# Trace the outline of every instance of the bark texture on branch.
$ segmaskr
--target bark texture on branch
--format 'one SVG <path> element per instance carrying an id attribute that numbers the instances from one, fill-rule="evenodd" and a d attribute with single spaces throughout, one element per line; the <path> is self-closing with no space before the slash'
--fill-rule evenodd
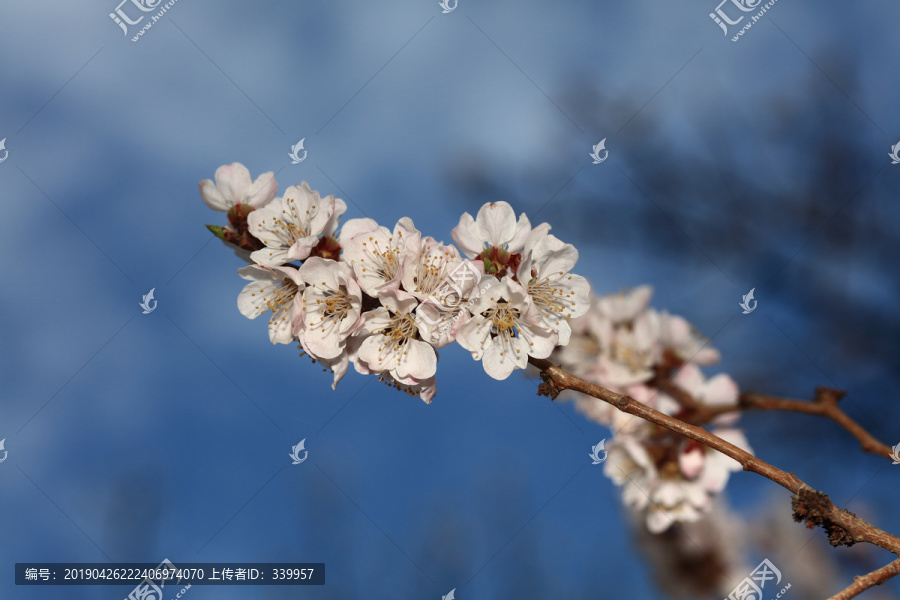
<path id="1" fill-rule="evenodd" d="M 617 393 L 579 378 L 546 360 L 531 358 L 530 363 L 539 369 L 542 382 L 537 393 L 555 399 L 562 390 L 571 390 L 583 393 L 606 402 L 623 411 L 660 426 L 722 453 L 740 463 L 745 471 L 751 471 L 769 479 L 793 493 L 792 506 L 795 521 L 804 522 L 808 528 L 823 527 L 831 544 L 837 546 L 866 542 L 888 550 L 898 556 L 897 560 L 870 574 L 858 577 L 853 584 L 830 600 L 851 598 L 868 588 L 882 583 L 900 572 L 900 538 L 879 529 L 851 512 L 838 508 L 825 493 L 813 489 L 791 472 L 786 472 L 754 456 L 699 426 L 690 424 L 660 412 L 626 395 Z M 849 419 L 836 405 L 841 394 L 827 388 L 818 388 L 817 398 L 821 395 L 822 399 L 817 401 L 823 408 L 801 410 L 796 412 L 836 415 L 835 409 Z M 784 400 L 753 395 L 747 402 L 765 404 L 771 401 L 788 402 Z M 810 407 L 814 404 L 791 401 Z M 715 415 L 728 411 L 716 409 Z M 733 411 L 742 407 L 726 407 Z"/>

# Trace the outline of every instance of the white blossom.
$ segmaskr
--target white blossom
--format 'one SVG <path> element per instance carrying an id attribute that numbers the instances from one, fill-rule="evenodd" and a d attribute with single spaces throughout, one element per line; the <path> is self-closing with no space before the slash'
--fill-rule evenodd
<path id="1" fill-rule="evenodd" d="M 370 296 L 381 297 L 389 293 L 399 297 L 413 297 L 408 293 L 401 290 L 401 278 L 407 244 L 415 244 L 422 235 L 415 227 L 411 219 L 404 217 L 398 221 L 393 232 L 369 219 L 355 219 L 345 224 L 341 233 L 342 259 L 351 265 L 361 288 Z"/>
<path id="2" fill-rule="evenodd" d="M 416 308 L 416 321 L 422 337 L 438 349 L 454 341 L 458 329 L 470 316 L 468 311 L 477 295 L 497 280 L 493 277 L 484 278 L 482 261 L 470 261 L 461 257 L 455 247 L 447 246 L 428 237 L 418 242 L 408 244 L 402 275 L 403 288 L 423 302 Z"/>
<path id="3" fill-rule="evenodd" d="M 517 279 L 526 289 L 537 309 L 541 312 L 544 324 L 558 333 L 560 346 L 568 344 L 571 332 L 569 319 L 579 317 L 586 313 L 590 306 L 590 285 L 584 277 L 571 273 L 578 259 L 578 252 L 573 245 L 564 243 L 550 233 L 530 238 L 517 272 Z"/>
<path id="4" fill-rule="evenodd" d="M 302 296 L 304 331 L 302 337 L 303 346 L 307 353 L 318 359 L 335 359 L 343 352 L 346 340 L 355 330 L 359 323 L 361 316 L 362 293 L 348 265 L 331 260 L 318 257 L 311 257 L 305 261 L 299 269 L 299 273 L 307 284 Z"/>
<path id="5" fill-rule="evenodd" d="M 442 293 L 453 293 L 452 289 L 448 288 L 448 283 L 456 270 L 463 262 L 456 247 L 444 245 L 431 237 L 407 236 L 404 251 L 405 255 L 400 272 L 403 289 L 421 301 L 433 299 Z"/>
<path id="6" fill-rule="evenodd" d="M 558 334 L 543 324 L 541 315 L 532 302 L 525 289 L 508 277 L 504 277 L 499 283 L 477 298 L 471 310 L 473 317 L 461 326 L 457 333 L 457 342 L 471 352 L 474 360 L 482 360 L 485 371 L 492 377 L 499 380 L 506 379 L 514 370 L 526 367 L 528 357 L 545 358 L 551 354 L 558 340 Z"/>
<path id="7" fill-rule="evenodd" d="M 276 198 L 265 207 L 254 211 L 248 216 L 249 232 L 267 246 L 252 253 L 251 259 L 262 266 L 275 266 L 306 259 L 318 244 L 321 236 L 331 236 L 337 227 L 339 218 L 346 210 L 346 204 L 332 195 L 320 199 L 318 191 L 312 191 L 305 181 L 299 186 L 291 186 L 286 190 L 283 198 Z"/>
<path id="8" fill-rule="evenodd" d="M 474 220 L 468 212 L 462 215 L 458 224 L 451 232 L 452 237 L 461 251 L 470 258 L 478 257 L 484 250 L 492 248 L 502 249 L 512 255 L 522 250 L 528 237 L 532 232 L 531 222 L 523 212 L 517 222 L 513 208 L 507 202 L 484 203 Z M 535 228 L 537 233 L 546 233 L 551 227 L 545 223 Z"/>
<path id="9" fill-rule="evenodd" d="M 270 268 L 252 265 L 238 269 L 238 274 L 244 279 L 252 281 L 243 288 L 238 297 L 238 308 L 244 316 L 253 319 L 268 311 L 272 312 L 269 322 L 269 336 L 272 344 L 287 344 L 293 340 L 300 321 L 302 309 L 300 299 L 304 283 L 297 269 L 290 267 L 278 267 Z"/>
<path id="10" fill-rule="evenodd" d="M 365 314 L 361 326 L 369 335 L 362 341 L 357 358 L 357 369 L 363 373 L 388 371 L 395 380 L 403 382 L 420 381 L 433 377 L 436 371 L 437 358 L 433 347 L 426 342 L 418 339 L 418 330 L 412 313 L 418 302 L 412 297 L 401 299 L 388 295 L 385 299 L 386 306 L 379 307 Z"/>
<path id="11" fill-rule="evenodd" d="M 213 210 L 227 212 L 238 203 L 258 208 L 265 206 L 274 198 L 277 191 L 277 183 L 272 172 L 263 173 L 255 181 L 251 178 L 249 170 L 242 164 L 236 162 L 229 165 L 220 166 L 215 173 L 215 182 L 207 178 L 198 184 L 202 200 Z"/>

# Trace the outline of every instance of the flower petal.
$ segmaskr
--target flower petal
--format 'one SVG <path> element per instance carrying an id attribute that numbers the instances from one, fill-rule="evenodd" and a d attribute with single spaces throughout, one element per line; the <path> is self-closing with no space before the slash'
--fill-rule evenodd
<path id="1" fill-rule="evenodd" d="M 232 204 L 242 202 L 246 194 L 252 183 L 250 172 L 243 164 L 235 162 L 228 165 L 223 165 L 216 170 L 215 175 L 216 186 L 221 192 L 226 201 Z"/>
<path id="2" fill-rule="evenodd" d="M 205 179 L 199 183 L 199 188 L 202 201 L 212 209 L 218 211 L 227 212 L 231 207 L 213 181 L 209 179 Z"/>
<path id="3" fill-rule="evenodd" d="M 733 405 L 737 403 L 739 392 L 736 382 L 728 375 L 724 373 L 720 373 L 707 381 L 705 385 L 705 391 L 703 400 L 707 405 L 716 406 L 723 406 Z"/>
<path id="4" fill-rule="evenodd" d="M 507 346 L 502 345 L 499 338 L 495 338 L 494 340 L 487 344 L 482 360 L 483 366 L 486 373 L 493 378 L 499 380 L 504 380 L 515 370 L 524 368 L 527 364 L 527 353 L 521 351 L 521 347 Z"/>
<path id="5" fill-rule="evenodd" d="M 278 187 L 273 172 L 268 172 L 259 176 L 247 189 L 242 202 L 246 203 L 256 208 L 264 207 L 276 196 Z"/>
<path id="6" fill-rule="evenodd" d="M 480 239 L 475 221 L 467 211 L 461 216 L 458 225 L 451 232 L 451 236 L 461 252 L 471 259 L 479 255 L 484 249 L 484 241 Z"/>
<path id="7" fill-rule="evenodd" d="M 397 378 L 402 379 L 412 378 L 418 380 L 422 380 L 434 377 L 436 370 L 437 358 L 433 347 L 426 342 L 418 340 L 408 340 L 400 360 L 392 372 Z"/>
<path id="8" fill-rule="evenodd" d="M 341 228 L 339 236 L 339 242 L 341 246 L 346 246 L 349 240 L 359 235 L 380 229 L 378 223 L 370 218 L 355 218 L 345 222 Z"/>
<path id="9" fill-rule="evenodd" d="M 476 230 L 479 238 L 494 247 L 503 247 L 507 245 L 517 232 L 517 224 L 514 210 L 507 202 L 498 202 L 486 203 L 479 211 L 476 218 Z M 523 213 L 522 217 L 530 232 L 530 225 Z"/>

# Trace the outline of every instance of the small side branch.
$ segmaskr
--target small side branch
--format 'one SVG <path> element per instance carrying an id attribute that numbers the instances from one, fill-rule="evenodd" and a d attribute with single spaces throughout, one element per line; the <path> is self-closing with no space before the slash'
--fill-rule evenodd
<path id="1" fill-rule="evenodd" d="M 832 596 L 827 600 L 848 600 L 857 596 L 869 588 L 882 584 L 900 573 L 900 558 L 883 567 L 865 575 L 854 577 L 854 583 L 849 586 L 837 594 Z"/>
<path id="2" fill-rule="evenodd" d="M 794 520 L 806 523 L 807 528 L 823 527 L 832 545 L 851 545 L 861 542 L 870 543 L 890 551 L 900 558 L 900 539 L 872 525 L 848 511 L 839 509 L 826 494 L 813 489 L 792 473 L 784 471 L 754 456 L 704 429 L 660 412 L 626 395 L 620 394 L 584 380 L 543 359 L 530 359 L 531 364 L 540 370 L 542 381 L 538 393 L 553 398 L 561 391 L 566 389 L 581 392 L 604 401 L 627 413 L 631 414 L 698 442 L 707 447 L 720 452 L 740 463 L 745 471 L 750 471 L 764 476 L 793 493 Z"/>
<path id="3" fill-rule="evenodd" d="M 759 394 L 742 394 L 739 400 L 740 408 L 758 410 L 771 410 L 804 413 L 822 416 L 830 419 L 845 429 L 858 440 L 863 451 L 874 453 L 892 460 L 892 448 L 878 440 L 842 410 L 838 404 L 839 400 L 845 395 L 844 391 L 819 386 L 812 402 L 780 398 Z"/>
<path id="4" fill-rule="evenodd" d="M 893 459 L 891 447 L 877 439 L 842 410 L 838 404 L 847 392 L 822 386 L 817 389 L 813 400 L 807 401 L 777 397 L 755 393 L 741 393 L 737 405 L 729 406 L 707 407 L 694 405 L 695 422 L 705 423 L 722 414 L 736 411 L 751 410 L 791 412 L 822 416 L 832 420 L 856 438 L 864 451 L 880 455 L 889 459 Z M 663 382 L 660 387 L 669 393 L 677 394 L 678 390 L 669 382 Z"/>

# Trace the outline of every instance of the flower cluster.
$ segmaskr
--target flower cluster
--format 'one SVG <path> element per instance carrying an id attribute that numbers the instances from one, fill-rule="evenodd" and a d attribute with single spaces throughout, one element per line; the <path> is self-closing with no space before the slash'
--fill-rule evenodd
<path id="1" fill-rule="evenodd" d="M 649 308 L 652 289 L 647 285 L 627 292 L 594 298 L 586 314 L 571 322 L 572 332 L 569 345 L 554 352 L 553 359 L 575 375 L 616 392 L 625 394 L 661 412 L 688 422 L 716 407 L 736 406 L 738 394 L 737 384 L 725 373 L 706 378 L 700 368 L 718 362 L 719 354 L 681 317 Z M 710 511 L 716 497 L 724 488 L 732 472 L 742 468 L 736 461 L 686 438 L 617 410 L 610 403 L 576 392 L 573 398 L 577 409 L 591 419 L 612 429 L 616 435 L 606 446 L 608 458 L 604 465 L 605 474 L 623 489 L 623 502 L 637 512 L 645 513 L 647 528 L 654 533 L 665 531 L 675 522 L 695 522 Z M 735 427 L 738 412 L 725 412 L 697 425 L 709 425 L 715 435 L 752 453 L 744 434 Z"/>
<path id="2" fill-rule="evenodd" d="M 352 366 L 360 374 L 372 374 L 392 386 L 430 402 L 436 393 L 437 350 L 455 341 L 470 352 L 492 378 L 502 379 L 527 366 L 529 358 L 550 358 L 575 375 L 638 400 L 666 414 L 710 428 L 715 435 L 750 452 L 744 433 L 735 427 L 738 390 L 734 381 L 723 373 L 707 379 L 700 368 L 716 363 L 720 355 L 683 318 L 649 308 L 652 289 L 647 285 L 620 294 L 592 297 L 588 281 L 572 272 L 578 259 L 577 249 L 550 234 L 546 223 L 535 226 L 505 202 L 485 203 L 474 218 L 466 212 L 451 233 L 455 246 L 422 235 L 410 218 L 402 218 L 390 229 L 367 217 L 340 221 L 348 206 L 335 196 L 322 197 L 305 183 L 288 187 L 280 198 L 272 172 L 253 180 L 243 164 L 220 166 L 213 180 L 200 182 L 201 197 L 211 208 L 227 212 L 230 228 L 207 226 L 221 239 L 235 248 L 251 264 L 237 271 L 248 282 L 238 297 L 238 309 L 251 320 L 267 313 L 269 338 L 273 344 L 298 343 L 302 351 L 334 373 L 334 387 Z M 664 532 L 674 522 L 695 522 L 708 513 L 739 463 L 697 443 L 625 413 L 596 398 L 574 392 L 575 407 L 591 419 L 614 430 L 603 471 L 623 489 L 623 502 L 643 517 L 652 533 Z"/>
<path id="3" fill-rule="evenodd" d="M 273 174 L 267 173 L 253 181 L 246 167 L 236 163 L 218 168 L 213 180 L 200 182 L 201 198 L 214 210 L 227 211 L 230 227 L 208 226 L 210 230 L 252 263 L 237 272 L 249 282 L 238 296 L 238 309 L 251 320 L 267 313 L 269 337 L 273 344 L 298 343 L 304 352 L 333 371 L 335 386 L 352 364 L 357 373 L 376 375 L 382 380 L 429 403 L 436 393 L 437 350 L 455 341 L 470 352 L 492 378 L 503 379 L 526 366 L 529 357 L 546 358 L 573 336 L 569 321 L 585 314 L 590 306 L 590 286 L 584 278 L 571 272 L 578 259 L 577 249 L 551 235 L 548 223 L 533 227 L 524 213 L 518 217 L 506 202 L 486 203 L 474 218 L 465 212 L 451 234 L 456 247 L 422 235 L 410 218 L 401 218 L 391 230 L 366 217 L 339 222 L 348 206 L 333 195 L 322 197 L 305 183 L 287 188 L 279 198 Z"/>

